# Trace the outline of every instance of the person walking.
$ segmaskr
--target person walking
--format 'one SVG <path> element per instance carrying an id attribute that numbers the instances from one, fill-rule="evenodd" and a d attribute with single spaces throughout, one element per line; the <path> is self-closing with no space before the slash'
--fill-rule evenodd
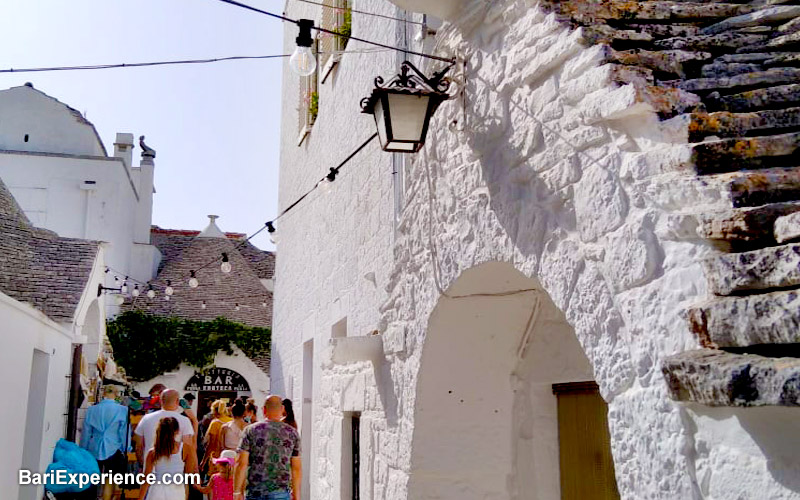
<path id="1" fill-rule="evenodd" d="M 236 452 L 232 450 L 224 450 L 219 458 L 211 459 L 219 471 L 212 475 L 207 485 L 203 487 L 197 487 L 194 489 L 202 494 L 210 495 L 209 500 L 233 500 L 233 472 L 236 456 Z"/>
<path id="2" fill-rule="evenodd" d="M 234 404 L 231 410 L 233 421 L 223 424 L 221 434 L 222 445 L 225 450 L 236 450 L 241 439 L 241 435 L 247 423 L 244 419 L 246 408 L 244 404 L 238 399 Z"/>
<path id="3" fill-rule="evenodd" d="M 156 483 L 152 485 L 145 482 L 140 489 L 139 500 L 167 500 L 185 500 L 187 495 L 187 486 L 174 479 L 176 475 L 196 471 L 196 458 L 191 444 L 186 444 L 179 438 L 181 434 L 181 426 L 175 417 L 168 416 L 159 420 L 154 440 L 154 446 L 148 450 L 145 460 L 145 475 L 153 473 L 156 477 Z"/>
<path id="4" fill-rule="evenodd" d="M 296 430 L 298 429 L 294 414 L 292 401 L 286 397 L 282 402 L 284 409 L 284 415 L 283 422 L 291 426 Z"/>
<path id="5" fill-rule="evenodd" d="M 125 473 L 127 469 L 128 423 L 128 408 L 116 402 L 119 395 L 118 387 L 112 385 L 106 385 L 103 391 L 104 400 L 88 408 L 82 431 L 80 446 L 90 452 L 98 462 L 101 473 L 113 472 L 118 473 Z M 109 500 L 113 497 L 118 499 L 122 491 L 114 484 L 108 482 L 103 485 L 102 494 L 103 500 Z"/>
<path id="6" fill-rule="evenodd" d="M 278 396 L 271 396 L 265 401 L 264 414 L 267 420 L 250 425 L 243 431 L 237 457 L 234 475 L 234 499 L 262 500 L 299 500 L 302 470 L 300 455 L 300 439 L 296 429 L 281 421 L 284 414 L 282 399 Z M 247 487 L 245 495 L 245 480 Z"/>
<path id="7" fill-rule="evenodd" d="M 141 420 L 134 431 L 134 435 L 136 442 L 136 447 L 137 457 L 140 463 L 143 463 L 144 455 L 148 450 L 152 448 L 155 440 L 156 429 L 160 421 L 165 418 L 170 417 L 174 418 L 178 421 L 180 429 L 182 442 L 192 447 L 194 430 L 190 419 L 180 413 L 179 398 L 179 392 L 173 389 L 165 389 L 161 394 L 161 403 L 162 409 L 145 415 Z"/>
<path id="8" fill-rule="evenodd" d="M 216 400 L 212 406 L 212 412 L 213 418 L 203 439 L 204 449 L 204 454 L 202 462 L 200 466 L 203 470 L 207 467 L 210 474 L 213 468 L 211 458 L 218 458 L 222 450 L 224 449 L 221 437 L 223 425 L 231 420 L 226 414 L 227 409 L 225 400 Z"/>

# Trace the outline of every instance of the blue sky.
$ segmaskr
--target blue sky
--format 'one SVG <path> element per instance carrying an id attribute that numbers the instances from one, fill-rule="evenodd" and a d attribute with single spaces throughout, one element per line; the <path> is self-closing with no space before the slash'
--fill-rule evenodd
<path id="1" fill-rule="evenodd" d="M 95 125 L 110 154 L 117 131 L 145 135 L 147 144 L 157 150 L 153 223 L 165 228 L 201 229 L 207 224 L 207 213 L 221 215 L 218 223 L 223 230 L 253 233 L 276 214 L 277 200 L 282 59 L 176 66 L 45 73 L 0 74 L 0 89 L 32 82 L 36 88 L 81 111 Z M 277 20 L 212 0 L 5 0 L 0 3 L 0 69 L 11 68 L 123 63 L 282 53 L 282 24 Z M 283 10 L 283 0 L 251 0 L 250 4 L 279 13 Z M 253 240 L 260 248 L 272 248 L 264 233 Z"/>

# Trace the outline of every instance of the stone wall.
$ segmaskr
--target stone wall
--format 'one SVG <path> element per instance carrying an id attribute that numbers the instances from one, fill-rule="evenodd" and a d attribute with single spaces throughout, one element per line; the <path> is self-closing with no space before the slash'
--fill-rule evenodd
<path id="1" fill-rule="evenodd" d="M 800 487 L 786 475 L 797 454 L 763 444 L 795 428 L 785 417 L 772 433 L 743 414 L 712 415 L 700 408 L 674 403 L 660 370 L 666 357 L 700 347 L 686 312 L 710 293 L 703 263 L 728 247 L 730 238 L 713 235 L 755 225 L 730 221 L 764 221 L 764 208 L 752 217 L 739 210 L 730 176 L 702 177 L 698 173 L 697 150 L 688 142 L 703 109 L 701 98 L 676 85 L 660 86 L 639 60 L 627 64 L 596 34 L 608 31 L 571 22 L 569 15 L 590 17 L 598 13 L 549 12 L 549 5 L 509 0 L 491 3 L 473 2 L 437 35 L 439 52 L 466 59 L 466 67 L 454 76 L 465 92 L 440 108 L 429 132 L 427 146 L 410 161 L 403 211 L 391 257 L 380 253 L 377 291 L 355 287 L 348 306 L 361 314 L 386 293 L 377 325 L 385 351 L 384 360 L 339 364 L 324 360 L 315 405 L 312 497 L 340 498 L 342 412 L 362 411 L 362 498 L 405 499 L 414 480 L 415 453 L 435 453 L 435 443 L 420 448 L 414 431 L 423 425 L 418 403 L 421 387 L 430 317 L 465 272 L 485 263 L 505 262 L 540 285 L 574 331 L 609 407 L 608 419 L 618 487 L 623 499 L 732 498 L 800 498 Z M 303 287 L 321 271 L 297 277 L 301 263 L 326 269 L 325 256 L 302 261 L 281 245 L 277 279 L 276 348 L 299 351 L 301 324 L 298 315 L 287 310 L 292 303 L 318 304 L 333 296 L 320 285 Z M 366 243 L 358 228 L 338 233 L 346 248 L 362 249 Z M 706 13 L 710 26 L 718 16 L 735 16 L 737 8 L 724 5 Z M 314 245 L 318 238 L 293 231 L 290 246 Z M 357 208 L 365 220 L 383 212 L 386 202 Z M 492 439 L 465 447 L 465 453 L 490 452 Z M 533 498 L 533 491 L 516 491 L 496 498 Z M 452 485 L 463 499 L 474 493 L 462 483 Z M 664 3 L 668 2 L 599 2 L 591 5 Z M 662 15 L 656 8 L 625 16 Z M 326 333 L 312 322 L 317 341 Z M 449 358 L 435 359 L 446 372 Z M 294 316 L 293 335 L 285 321 Z M 378 193 L 382 181 L 368 187 Z"/>

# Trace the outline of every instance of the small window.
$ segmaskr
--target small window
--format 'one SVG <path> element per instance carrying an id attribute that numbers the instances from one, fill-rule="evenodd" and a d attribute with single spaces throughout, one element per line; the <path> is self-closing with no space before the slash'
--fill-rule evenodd
<path id="1" fill-rule="evenodd" d="M 28 143 L 27 142 L 29 141 L 29 136 L 30 135 L 26 134 L 24 136 L 24 142 Z"/>
<path id="2" fill-rule="evenodd" d="M 340 481 L 341 487 L 340 498 L 347 500 L 360 500 L 360 465 L 361 461 L 360 452 L 360 440 L 361 436 L 360 429 L 360 412 L 345 412 L 342 421 L 342 435 L 341 476 Z"/>
<path id="3" fill-rule="evenodd" d="M 345 49 L 352 31 L 352 9 L 350 0 L 324 0 L 322 10 L 322 27 L 339 35 L 320 33 L 320 72 L 321 82 L 324 83 L 332 71 L 334 66 L 341 60 L 341 54 Z"/>
<path id="4" fill-rule="evenodd" d="M 310 131 L 318 115 L 319 106 L 318 70 L 306 77 L 299 76 L 299 105 L 298 109 L 299 127 L 299 132 L 300 136 L 297 145 L 301 144 Z M 316 56 L 318 43 L 315 43 L 312 47 Z"/>

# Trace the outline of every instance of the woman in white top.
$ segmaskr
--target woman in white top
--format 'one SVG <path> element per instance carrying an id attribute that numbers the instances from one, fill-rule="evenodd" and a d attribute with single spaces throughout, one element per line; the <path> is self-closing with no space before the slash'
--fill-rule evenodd
<path id="1" fill-rule="evenodd" d="M 240 400 L 236 400 L 232 408 L 231 412 L 233 420 L 223 425 L 222 430 L 222 435 L 223 449 L 232 450 L 237 450 L 239 445 L 244 428 L 248 425 L 244 418 L 246 411 L 246 407 Z"/>
<path id="2" fill-rule="evenodd" d="M 154 447 L 149 450 L 145 459 L 145 474 L 155 473 L 156 479 L 156 484 L 152 485 L 145 483 L 140 489 L 139 500 L 186 500 L 187 488 L 181 480 L 179 484 L 171 484 L 177 481 L 172 476 L 196 471 L 196 456 L 190 444 L 184 444 L 181 440 L 179 421 L 172 417 L 167 417 L 160 420 L 156 431 Z M 164 480 L 167 475 L 171 477 Z"/>

